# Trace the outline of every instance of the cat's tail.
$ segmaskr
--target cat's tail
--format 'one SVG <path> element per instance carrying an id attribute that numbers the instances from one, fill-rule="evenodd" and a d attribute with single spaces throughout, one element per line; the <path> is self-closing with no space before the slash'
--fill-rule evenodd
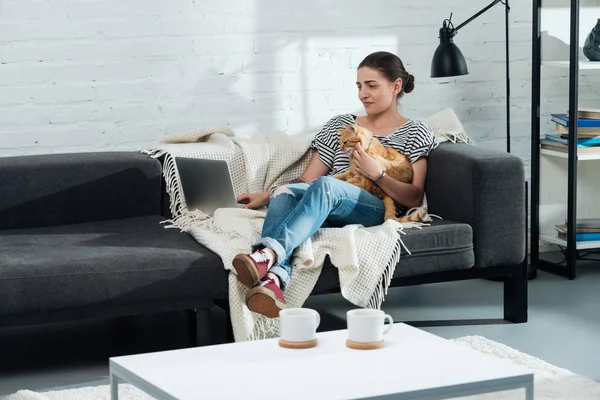
<path id="1" fill-rule="evenodd" d="M 428 211 L 426 207 L 420 207 L 416 209 L 416 212 L 410 214 L 400 218 L 394 218 L 399 222 L 403 223 L 410 222 L 423 222 L 425 218 L 428 214 Z"/>

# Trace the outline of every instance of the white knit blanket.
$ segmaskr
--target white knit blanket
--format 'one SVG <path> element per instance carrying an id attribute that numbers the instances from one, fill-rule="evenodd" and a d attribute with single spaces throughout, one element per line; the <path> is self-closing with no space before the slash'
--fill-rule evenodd
<path id="1" fill-rule="evenodd" d="M 248 139 L 236 137 L 229 128 L 216 128 L 193 132 L 169 135 L 158 142 L 156 148 L 142 151 L 155 157 L 164 156 L 164 174 L 173 218 L 167 227 L 174 227 L 188 233 L 200 243 L 220 256 L 226 270 L 232 270 L 232 260 L 236 254 L 249 252 L 253 243 L 260 237 L 266 209 L 254 210 L 234 208 L 219 208 L 211 218 L 198 210 L 188 211 L 174 157 L 190 157 L 226 160 L 229 166 L 236 195 L 247 192 L 261 192 L 272 186 L 301 176 L 312 154 L 309 137 L 291 137 L 283 133 L 263 134 Z M 291 261 L 293 266 L 290 282 L 284 293 L 288 307 L 301 307 L 313 290 L 327 255 L 338 270 L 341 292 L 344 298 L 359 307 L 380 308 L 401 255 L 403 228 L 423 226 L 417 223 L 403 224 L 393 221 L 387 221 L 381 225 L 368 228 L 357 225 L 349 225 L 342 228 L 321 228 L 295 251 Z M 279 333 L 278 319 L 270 319 L 250 311 L 245 304 L 245 296 L 248 289 L 239 283 L 232 271 L 229 275 L 229 302 L 234 338 L 238 341 L 277 337 Z M 446 110 L 428 120 L 440 141 L 449 140 L 470 142 L 451 110 Z"/>

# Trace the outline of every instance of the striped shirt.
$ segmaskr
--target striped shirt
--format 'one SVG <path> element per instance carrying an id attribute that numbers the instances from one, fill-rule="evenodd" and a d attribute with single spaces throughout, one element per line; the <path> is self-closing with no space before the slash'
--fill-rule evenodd
<path id="1" fill-rule="evenodd" d="M 374 135 L 381 143 L 385 147 L 391 147 L 404 154 L 409 157 L 411 163 L 416 162 L 419 158 L 428 156 L 431 150 L 437 147 L 438 143 L 434 134 L 426 124 L 418 120 L 408 119 L 408 121 L 388 136 L 382 136 Z M 338 129 L 344 129 L 348 125 L 356 124 L 356 116 L 352 114 L 343 114 L 330 119 L 312 141 L 311 147 L 317 149 L 320 160 L 330 168 L 328 176 L 332 176 L 344 172 L 350 168 L 350 162 L 347 154 L 341 150 Z"/>

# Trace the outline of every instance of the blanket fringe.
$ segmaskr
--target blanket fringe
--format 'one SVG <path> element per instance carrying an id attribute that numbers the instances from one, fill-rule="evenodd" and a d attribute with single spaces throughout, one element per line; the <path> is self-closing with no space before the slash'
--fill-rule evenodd
<path id="1" fill-rule="evenodd" d="M 400 259 L 402 248 L 404 248 L 410 255 L 410 252 L 404 244 L 400 235 L 405 234 L 403 231 L 404 227 L 402 224 L 397 230 L 398 237 L 398 241 L 397 241 L 391 256 L 379 283 L 375 291 L 368 302 L 366 306 L 368 308 L 380 309 L 382 304 L 383 303 L 388 292 L 388 290 L 394 275 L 395 269 Z"/>
<path id="2" fill-rule="evenodd" d="M 253 330 L 247 335 L 246 340 L 247 341 L 262 340 L 271 338 L 277 336 L 278 324 L 278 319 L 267 318 L 263 316 L 259 316 L 253 320 L 255 321 Z"/>
<path id="3" fill-rule="evenodd" d="M 163 175 L 165 179 L 166 190 L 171 200 L 170 203 L 170 210 L 174 221 L 176 221 L 178 217 L 182 215 L 182 211 L 184 200 L 181 190 L 180 177 L 176 165 L 174 156 L 166 151 L 158 149 L 143 150 L 142 152 L 149 155 L 153 158 L 158 158 L 165 156 L 163 164 Z"/>
<path id="4" fill-rule="evenodd" d="M 167 228 L 177 228 L 184 231 L 192 227 L 197 226 L 198 222 L 205 220 L 210 217 L 208 215 L 199 210 L 189 211 L 182 192 L 182 187 L 178 170 L 176 164 L 174 156 L 165 150 L 157 149 L 151 149 L 149 150 L 141 150 L 141 152 L 155 158 L 165 157 L 163 164 L 163 175 L 165 179 L 166 191 L 170 198 L 170 210 L 173 219 L 165 221 L 171 224 L 164 227 Z"/>
<path id="5" fill-rule="evenodd" d="M 472 145 L 473 143 L 472 139 L 464 132 L 443 132 L 441 135 L 449 141 L 453 143 L 459 143 L 461 142 L 467 144 Z"/>

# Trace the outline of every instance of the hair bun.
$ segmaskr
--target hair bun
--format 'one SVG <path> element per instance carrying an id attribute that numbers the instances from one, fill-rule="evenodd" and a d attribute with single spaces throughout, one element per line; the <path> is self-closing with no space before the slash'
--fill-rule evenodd
<path id="1" fill-rule="evenodd" d="M 409 93 L 413 91 L 414 87 L 414 77 L 412 74 L 408 74 L 408 77 L 404 85 L 404 91 L 405 93 Z"/>

